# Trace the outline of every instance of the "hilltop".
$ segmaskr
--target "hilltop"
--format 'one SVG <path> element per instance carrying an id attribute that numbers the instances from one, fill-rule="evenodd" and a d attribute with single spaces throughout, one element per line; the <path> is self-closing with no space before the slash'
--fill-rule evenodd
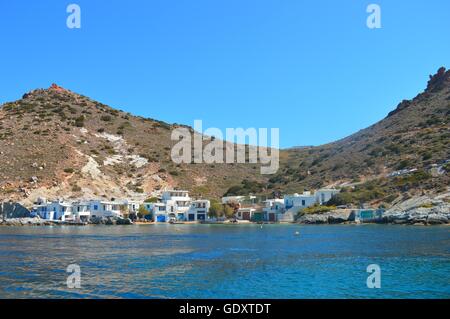
<path id="1" fill-rule="evenodd" d="M 189 189 L 194 196 L 220 196 L 229 187 L 237 183 L 243 178 L 258 178 L 259 165 L 227 164 L 175 164 L 171 161 L 170 153 L 173 143 L 170 138 L 172 129 L 180 126 L 170 124 L 157 120 L 134 116 L 53 84 L 47 89 L 37 89 L 23 95 L 22 99 L 1 105 L 0 111 L 0 200 L 14 200 L 29 204 L 40 196 L 51 198 L 61 197 L 70 198 L 128 198 L 142 199 L 157 190 L 177 187 Z"/>

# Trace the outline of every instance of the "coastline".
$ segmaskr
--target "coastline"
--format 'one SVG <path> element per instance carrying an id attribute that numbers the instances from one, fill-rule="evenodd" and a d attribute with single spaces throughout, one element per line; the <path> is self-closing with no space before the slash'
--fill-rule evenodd
<path id="1" fill-rule="evenodd" d="M 388 221 L 387 220 L 367 222 L 344 221 L 340 222 L 334 222 L 324 221 L 323 216 L 316 220 L 288 222 L 253 222 L 249 221 L 233 223 L 234 222 L 210 222 L 206 223 L 192 222 L 185 222 L 173 224 L 167 223 L 143 222 L 136 222 L 128 224 L 106 224 L 84 223 L 77 223 L 42 220 L 37 220 L 33 218 L 13 218 L 0 221 L 0 227 L 73 227 L 78 227 L 95 226 L 99 227 L 116 226 L 157 226 L 187 226 L 196 225 L 233 226 L 237 227 L 242 226 L 252 226 L 279 225 L 306 225 L 310 226 L 329 225 L 337 226 L 342 225 L 353 225 L 357 226 L 364 225 L 391 225 L 396 226 L 400 225 L 407 226 L 450 226 L 450 223 L 439 219 L 431 221 L 420 222 L 413 220 L 408 220 L 404 219 Z"/>

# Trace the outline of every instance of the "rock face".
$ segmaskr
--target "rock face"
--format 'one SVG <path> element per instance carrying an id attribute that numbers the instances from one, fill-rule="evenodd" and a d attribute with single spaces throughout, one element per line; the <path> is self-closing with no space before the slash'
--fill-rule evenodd
<path id="1" fill-rule="evenodd" d="M 131 219 L 127 218 L 119 218 L 116 222 L 117 225 L 131 225 L 132 223 Z"/>
<path id="2" fill-rule="evenodd" d="M 121 218 L 101 217 L 96 217 L 94 218 L 90 218 L 89 222 L 90 224 L 99 225 L 131 225 L 132 223 L 131 219 L 127 218 Z"/>
<path id="3" fill-rule="evenodd" d="M 334 211 L 317 214 L 306 214 L 298 218 L 297 221 L 298 223 L 307 224 L 338 224 L 350 221 L 350 216 L 351 210 L 336 210 Z"/>
<path id="4" fill-rule="evenodd" d="M 31 217 L 27 217 L 23 218 L 11 218 L 0 220 L 0 225 L 9 226 L 37 226 L 48 225 L 52 225 L 53 223 L 49 221 L 43 220 L 38 217 L 30 218 Z"/>
<path id="5" fill-rule="evenodd" d="M 387 223 L 400 224 L 416 224 L 431 225 L 448 224 L 450 220 L 450 203 L 446 202 L 445 199 L 446 195 L 442 195 L 442 199 L 438 198 L 431 199 L 425 196 L 411 199 L 393 207 L 384 214 L 384 219 Z"/>
<path id="6" fill-rule="evenodd" d="M 450 204 L 448 201 L 449 194 L 444 194 L 439 197 L 431 198 L 424 196 L 412 198 L 396 205 L 384 213 L 381 218 L 369 222 L 376 223 L 403 224 L 408 225 L 441 225 L 450 223 Z M 351 222 L 355 221 L 353 210 L 343 209 L 324 213 L 316 214 L 305 214 L 297 219 L 297 223 L 308 224 L 337 224 Z"/>
<path id="7" fill-rule="evenodd" d="M 411 209 L 407 211 L 400 212 L 392 211 L 387 212 L 384 218 L 387 223 L 400 224 L 422 224 L 427 225 L 448 224 L 450 219 L 450 204 L 444 204 L 429 208 L 420 207 Z"/>
<path id="8" fill-rule="evenodd" d="M 4 202 L 0 203 L 0 215 L 3 219 L 8 218 L 19 218 L 30 217 L 30 211 L 20 204 L 16 203 L 15 203 Z"/>

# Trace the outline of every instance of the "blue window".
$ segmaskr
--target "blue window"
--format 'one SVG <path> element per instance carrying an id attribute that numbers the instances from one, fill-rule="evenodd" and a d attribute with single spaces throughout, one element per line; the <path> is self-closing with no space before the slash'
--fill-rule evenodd
<path id="1" fill-rule="evenodd" d="M 302 200 L 302 206 L 305 206 L 306 205 L 306 201 L 304 200 Z"/>
<path id="2" fill-rule="evenodd" d="M 94 210 L 98 210 L 98 205 L 94 205 Z"/>

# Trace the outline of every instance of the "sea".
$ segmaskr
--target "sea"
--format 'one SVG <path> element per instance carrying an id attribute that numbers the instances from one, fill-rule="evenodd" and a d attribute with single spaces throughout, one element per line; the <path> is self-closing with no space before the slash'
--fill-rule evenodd
<path id="1" fill-rule="evenodd" d="M 290 224 L 256 225 L 187 225 L 146 225 L 100 226 L 50 226 L 0 227 L 0 298 L 251 298 L 290 299 L 353 298 L 362 299 L 385 298 L 450 298 L 450 228 L 446 226 L 353 225 L 298 225 Z"/>

